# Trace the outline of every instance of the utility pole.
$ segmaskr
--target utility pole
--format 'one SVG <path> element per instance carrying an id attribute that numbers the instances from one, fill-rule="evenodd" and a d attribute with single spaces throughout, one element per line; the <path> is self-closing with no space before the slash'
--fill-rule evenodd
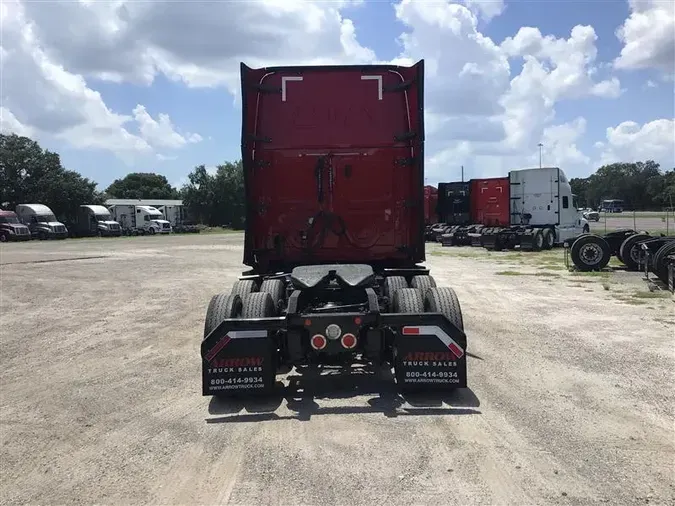
<path id="1" fill-rule="evenodd" d="M 461 181 L 464 182 L 464 168 L 462 164 L 461 169 Z"/>
<path id="2" fill-rule="evenodd" d="M 539 150 L 539 167 L 541 170 L 542 166 L 542 149 L 543 145 L 541 142 L 538 144 Z"/>

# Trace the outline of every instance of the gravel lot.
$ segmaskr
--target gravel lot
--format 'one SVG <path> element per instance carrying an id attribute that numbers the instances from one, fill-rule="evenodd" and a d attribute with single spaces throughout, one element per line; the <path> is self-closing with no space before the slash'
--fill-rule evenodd
<path id="1" fill-rule="evenodd" d="M 664 212 L 638 212 L 634 215 L 632 211 L 621 213 L 601 213 L 599 222 L 590 222 L 591 231 L 600 234 L 614 230 L 628 228 L 640 230 L 644 230 L 672 235 L 675 235 L 675 214 L 672 212 L 668 213 Z"/>
<path id="2" fill-rule="evenodd" d="M 1 316 L 0 395 L 1 414 L 0 497 L 1 504 L 134 504 L 404 504 L 673 504 L 675 500 L 674 458 L 675 320 L 672 296 L 649 292 L 638 274 L 619 272 L 588 276 L 561 271 L 561 253 L 489 253 L 478 249 L 429 247 L 429 263 L 439 285 L 452 285 L 460 295 L 471 354 L 468 367 L 470 389 L 450 396 L 400 398 L 386 373 L 315 378 L 310 385 L 294 372 L 281 378 L 287 386 L 284 396 L 269 401 L 218 403 L 201 396 L 199 345 L 207 303 L 215 292 L 227 290 L 241 270 L 242 235 L 226 234 L 40 242 L 0 245 Z"/>

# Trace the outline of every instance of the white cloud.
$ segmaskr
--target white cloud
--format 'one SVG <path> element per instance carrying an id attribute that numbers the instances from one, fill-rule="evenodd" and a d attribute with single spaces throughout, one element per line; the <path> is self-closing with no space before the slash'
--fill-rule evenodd
<path id="1" fill-rule="evenodd" d="M 629 70 L 642 69 L 657 69 L 672 77 L 675 73 L 675 3 L 668 0 L 629 0 L 631 13 L 622 26 L 617 29 L 616 35 L 624 44 L 620 55 L 615 61 L 616 68 Z"/>
<path id="2" fill-rule="evenodd" d="M 670 169 L 675 167 L 675 119 L 659 119 L 641 125 L 633 121 L 625 121 L 614 127 L 607 128 L 606 133 L 607 141 L 598 146 L 602 151 L 598 165 L 602 165 L 621 161 L 626 162 L 632 162 L 648 160 L 653 160 L 661 164 L 663 169 Z"/>
<path id="3" fill-rule="evenodd" d="M 14 134 L 29 137 L 34 134 L 33 129 L 25 125 L 18 121 L 11 111 L 4 107 L 0 107 L 0 133 L 5 134 Z"/>
<path id="4" fill-rule="evenodd" d="M 359 42 L 353 21 L 344 17 L 341 9 L 349 3 L 290 0 L 263 0 L 255 2 L 171 2 L 167 3 L 116 0 L 105 2 L 32 2 L 3 4 L 3 16 L 7 17 L 2 50 L 4 76 L 3 104 L 8 113 L 3 125 L 19 125 L 34 132 L 54 134 L 77 147 L 109 149 L 130 158 L 140 152 L 165 161 L 175 156 L 169 151 L 204 141 L 199 133 L 182 131 L 166 114 L 149 112 L 140 104 L 127 114 L 111 110 L 86 80 L 93 78 L 149 85 L 160 74 L 191 87 L 224 87 L 236 98 L 239 92 L 239 61 L 253 67 L 284 64 L 371 63 L 379 60 L 374 52 Z M 537 28 L 524 27 L 500 44 L 481 33 L 478 20 L 489 21 L 504 11 L 503 0 L 470 0 L 423 2 L 402 0 L 394 5 L 396 17 L 407 27 L 399 39 L 402 48 L 394 63 L 410 64 L 424 57 L 426 64 L 427 169 L 430 179 L 445 178 L 450 168 L 462 165 L 480 167 L 478 175 L 498 175 L 523 164 L 538 163 L 537 142 L 545 142 L 546 157 L 585 171 L 589 161 L 577 145 L 587 125 L 583 119 L 555 125 L 557 103 L 586 97 L 615 98 L 622 92 L 619 80 L 597 59 L 596 34 L 591 26 L 575 26 L 566 38 L 542 34 Z M 24 86 L 26 82 L 36 82 L 35 89 Z"/>
<path id="5" fill-rule="evenodd" d="M 646 87 L 649 88 L 655 88 L 658 86 L 654 81 L 650 80 L 648 80 L 645 84 Z"/>
<path id="6" fill-rule="evenodd" d="M 161 113 L 158 116 L 158 120 L 153 119 L 144 106 L 138 104 L 133 111 L 134 118 L 138 124 L 141 137 L 153 147 L 176 149 L 184 146 L 188 143 L 196 143 L 202 140 L 201 136 L 195 133 L 184 136 L 177 132 L 168 115 Z"/>
<path id="7" fill-rule="evenodd" d="M 463 0 L 464 4 L 474 13 L 478 13 L 484 21 L 489 21 L 495 17 L 499 16 L 504 12 L 505 6 L 503 0 Z"/>

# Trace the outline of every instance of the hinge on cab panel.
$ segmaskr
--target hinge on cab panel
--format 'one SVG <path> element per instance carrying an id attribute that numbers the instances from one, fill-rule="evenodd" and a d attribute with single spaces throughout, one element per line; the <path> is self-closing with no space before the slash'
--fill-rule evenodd
<path id="1" fill-rule="evenodd" d="M 383 92 L 393 92 L 406 91 L 411 87 L 414 82 L 414 79 L 411 80 L 402 82 L 394 85 L 388 86 L 383 87 Z"/>
<path id="2" fill-rule="evenodd" d="M 399 157 L 395 159 L 395 165 L 398 166 L 413 166 L 415 162 L 415 158 L 413 157 Z"/>
<path id="3" fill-rule="evenodd" d="M 395 141 L 403 141 L 412 139 L 416 137 L 416 132 L 412 131 L 410 131 L 405 133 L 397 135 L 394 136 Z"/>

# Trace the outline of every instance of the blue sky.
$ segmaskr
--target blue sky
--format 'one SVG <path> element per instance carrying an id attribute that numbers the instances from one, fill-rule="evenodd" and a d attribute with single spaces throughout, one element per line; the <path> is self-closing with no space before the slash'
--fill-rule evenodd
<path id="1" fill-rule="evenodd" d="M 161 49 L 164 60 L 153 62 L 151 79 L 138 77 L 148 69 L 132 58 L 122 63 L 105 50 L 103 35 L 81 34 L 77 42 L 56 37 L 46 21 L 62 16 L 72 23 L 81 14 L 101 23 L 118 12 L 98 12 L 75 3 L 55 7 L 48 17 L 49 3 L 39 12 L 28 4 L 16 3 L 18 23 L 30 24 L 38 37 L 29 43 L 17 36 L 15 58 L 6 65 L 33 65 L 47 84 L 34 92 L 44 91 L 44 115 L 71 104 L 46 88 L 56 82 L 43 63 L 29 62 L 28 43 L 39 47 L 52 64 L 60 66 L 67 75 L 60 77 L 81 77 L 84 87 L 81 101 L 65 84 L 55 89 L 83 111 L 72 122 L 74 130 L 50 130 L 46 117 L 43 125 L 33 125 L 27 120 L 30 97 L 22 101 L 20 85 L 7 84 L 2 94 L 4 111 L 12 113 L 12 122 L 3 117 L 3 131 L 16 124 L 47 147 L 60 152 L 64 165 L 98 182 L 101 189 L 131 171 L 163 173 L 172 184 L 180 184 L 191 169 L 198 164 L 212 165 L 239 158 L 240 111 L 233 101 L 239 59 L 251 64 L 301 63 L 309 58 L 326 57 L 341 63 L 362 63 L 369 58 L 363 54 L 369 49 L 380 62 L 402 57 L 448 58 L 449 63 L 471 52 L 461 39 L 445 38 L 449 30 L 424 17 L 424 7 L 407 5 L 405 13 L 396 15 L 395 2 L 366 2 L 339 8 L 340 19 L 353 21 L 360 52 L 335 48 L 339 38 L 330 35 L 339 25 L 326 25 L 321 39 L 314 42 L 316 50 L 301 48 L 306 53 L 294 59 L 292 42 L 285 48 L 265 50 L 263 38 L 255 54 L 227 43 L 216 49 L 230 53 L 221 62 L 217 53 L 210 62 L 203 53 L 183 54 L 167 41 L 176 28 L 156 26 L 159 36 L 154 40 L 135 38 L 110 40 L 109 48 L 136 46 L 133 55 L 145 50 L 154 55 Z M 645 53 L 622 67 L 614 64 L 625 44 L 615 33 L 635 13 L 628 2 L 619 0 L 587 2 L 569 1 L 506 1 L 501 14 L 486 16 L 470 2 L 450 14 L 498 46 L 508 37 L 515 37 L 522 27 L 537 27 L 543 37 L 551 36 L 563 43 L 576 25 L 591 25 L 597 37 L 592 48 L 598 56 L 585 67 L 592 78 L 575 93 L 553 91 L 556 83 L 547 84 L 554 103 L 534 113 L 532 125 L 521 119 L 518 128 L 528 129 L 528 142 L 506 147 L 464 143 L 448 135 L 429 135 L 427 141 L 429 176 L 432 182 L 458 178 L 460 165 L 466 165 L 468 177 L 499 175 L 515 165 L 532 164 L 538 140 L 549 139 L 560 125 L 564 134 L 556 145 L 546 146 L 545 163 L 561 165 L 573 176 L 587 175 L 604 162 L 654 157 L 669 168 L 675 165 L 672 132 L 674 109 L 672 69 L 663 65 L 663 54 L 647 49 L 662 42 L 644 39 Z M 141 122 L 132 118 L 120 127 L 110 115 L 131 116 L 140 104 L 154 121 L 162 114 L 168 115 L 174 132 L 186 139 L 189 134 L 199 134 L 200 142 L 183 142 L 180 147 L 159 146 L 141 132 Z M 251 9 L 246 20 L 266 20 L 270 9 L 254 3 L 233 4 L 238 10 Z M 447 110 L 442 94 L 430 107 L 452 124 L 465 121 Z M 516 51 L 509 56 L 510 80 L 522 73 L 525 53 Z M 601 96 L 590 91 L 593 84 L 618 78 L 621 88 Z M 453 83 L 457 74 L 450 66 L 444 76 L 429 77 L 427 84 L 442 90 L 444 82 Z M 607 130 L 628 121 L 637 123 L 628 134 L 607 138 Z M 197 24 L 210 16 L 218 22 L 221 6 L 198 4 L 207 17 L 193 20 Z M 303 35 L 300 21 L 288 34 L 311 46 L 313 33 Z M 529 107 L 541 97 L 521 95 L 507 103 Z M 397 39 L 404 31 L 419 43 L 408 48 Z M 102 103 L 109 110 L 96 120 L 86 117 Z M 317 11 L 337 15 L 336 4 L 318 4 Z M 137 151 L 127 146 L 127 133 L 145 146 Z M 543 68 L 550 72 L 556 64 L 539 55 Z M 125 14 L 138 20 L 145 14 L 135 7 Z M 480 90 L 467 89 L 463 100 L 473 100 Z M 252 46 L 257 32 L 244 34 Z M 505 96 L 511 91 L 506 80 L 502 90 Z M 12 37 L 2 48 L 12 51 Z M 665 4 L 651 3 L 653 9 L 663 9 Z M 639 32 L 631 40 L 642 44 Z M 650 155 L 645 150 L 645 143 L 654 148 Z M 193 38 L 208 37 L 197 30 Z M 309 10 L 301 7 L 296 16 Z M 666 23 L 666 36 L 672 27 Z M 434 2 L 439 9 L 445 2 Z M 439 39 L 431 38 L 436 29 Z M 100 99 L 89 93 L 98 91 Z"/>

